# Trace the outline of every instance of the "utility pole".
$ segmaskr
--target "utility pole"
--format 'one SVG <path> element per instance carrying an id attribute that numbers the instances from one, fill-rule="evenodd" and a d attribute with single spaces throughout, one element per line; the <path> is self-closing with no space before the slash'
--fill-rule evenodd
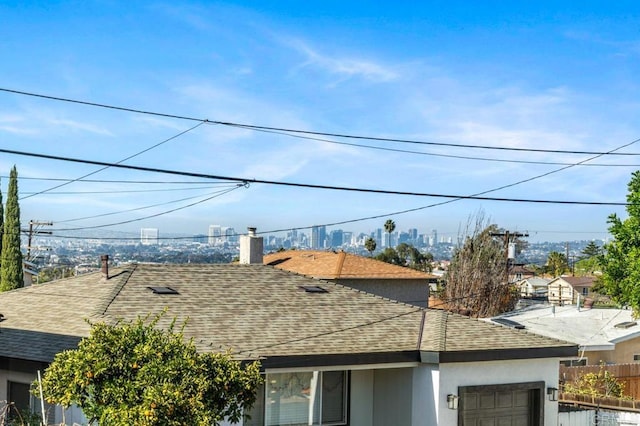
<path id="1" fill-rule="evenodd" d="M 529 235 L 528 233 L 524 233 L 505 231 L 506 232 L 494 233 L 489 234 L 495 237 L 504 237 L 505 255 L 506 262 L 505 266 L 506 270 L 506 276 L 507 284 L 509 281 L 510 258 L 509 256 L 509 246 L 512 238 L 528 237 Z"/>
<path id="2" fill-rule="evenodd" d="M 50 231 L 44 231 L 39 229 L 43 226 L 52 226 L 54 222 L 47 222 L 30 220 L 29 225 L 29 229 L 22 231 L 28 233 L 27 253 L 26 260 L 28 261 L 32 261 L 31 253 L 32 245 L 32 239 L 34 235 L 50 235 L 53 233 Z"/>

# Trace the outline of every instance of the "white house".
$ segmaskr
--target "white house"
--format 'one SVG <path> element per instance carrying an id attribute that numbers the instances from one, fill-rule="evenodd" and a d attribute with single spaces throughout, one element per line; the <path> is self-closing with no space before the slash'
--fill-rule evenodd
<path id="1" fill-rule="evenodd" d="M 517 286 L 520 292 L 520 297 L 547 297 L 548 291 L 548 284 L 552 280 L 541 277 L 529 277 L 518 282 Z"/>
<path id="2" fill-rule="evenodd" d="M 618 364 L 636 363 L 640 361 L 640 324 L 633 318 L 632 311 L 627 309 L 586 309 L 571 305 L 560 306 L 550 305 L 534 305 L 518 311 L 508 313 L 493 319 L 500 321 L 505 319 L 512 322 L 511 326 L 517 326 L 534 333 L 575 343 L 579 346 L 579 357 L 572 362 L 587 365 L 596 365 L 601 363 Z"/>
<path id="3" fill-rule="evenodd" d="M 137 316 L 169 309 L 159 325 L 190 318 L 183 333 L 202 351 L 231 350 L 237 359 L 260 359 L 266 379 L 247 425 L 295 424 L 370 426 L 418 426 L 472 424 L 476 419 L 509 418 L 513 425 L 528 418 L 535 425 L 556 425 L 558 405 L 546 393 L 558 387 L 558 361 L 577 356 L 577 345 L 442 311 L 404 304 L 330 282 L 316 280 L 260 264 L 155 265 L 131 264 L 108 270 L 108 259 L 104 257 L 102 271 L 0 294 L 0 311 L 5 319 L 0 324 L 0 399 L 24 400 L 23 390 L 59 351 L 74 347 L 90 330 L 85 318 L 95 321 L 134 320 Z"/>

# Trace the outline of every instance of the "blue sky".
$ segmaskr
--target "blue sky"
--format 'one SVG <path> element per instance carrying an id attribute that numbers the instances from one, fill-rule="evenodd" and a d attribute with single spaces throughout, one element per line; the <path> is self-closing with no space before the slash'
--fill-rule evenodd
<path id="1" fill-rule="evenodd" d="M 621 148 L 639 138 L 640 7 L 633 2 L 596 3 L 508 2 L 170 2 L 1 2 L 0 7 L 0 88 L 193 118 L 326 133 L 500 148 L 601 152 L 640 153 L 640 142 Z M 191 173 L 293 183 L 460 196 L 489 192 L 485 196 L 511 199 L 624 203 L 630 174 L 640 167 L 638 156 L 591 155 L 473 148 L 325 137 L 315 140 L 207 123 L 193 128 L 199 122 L 95 107 L 0 91 L 0 149 L 104 162 Z M 417 227 L 421 232 L 453 236 L 479 211 L 503 228 L 529 232 L 531 239 L 552 241 L 605 238 L 609 213 L 625 216 L 624 207 L 465 200 L 434 206 L 448 198 L 322 190 L 255 183 L 229 191 L 232 182 L 137 171 L 97 166 L 0 153 L 0 175 L 7 176 L 14 163 L 19 171 L 22 221 L 52 220 L 59 236 L 67 229 L 84 228 L 94 236 L 155 226 L 162 233 L 205 233 L 210 224 L 263 231 L 354 221 L 333 227 L 367 233 L 392 218 L 400 230 Z M 0 185 L 6 195 L 6 177 Z"/>

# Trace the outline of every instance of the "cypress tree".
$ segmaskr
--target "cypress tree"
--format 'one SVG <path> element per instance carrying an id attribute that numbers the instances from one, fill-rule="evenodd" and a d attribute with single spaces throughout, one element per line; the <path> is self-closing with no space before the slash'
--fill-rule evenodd
<path id="1" fill-rule="evenodd" d="M 20 247 L 20 213 L 18 201 L 18 193 L 17 172 L 15 164 L 10 173 L 5 211 L 4 230 L 2 237 L 2 250 L 0 254 L 0 291 L 5 291 L 22 287 L 24 286 L 23 276 L 22 255 Z"/>
<path id="2" fill-rule="evenodd" d="M 4 210 L 1 189 L 0 192 L 0 263 L 1 261 L 2 239 L 4 232 Z M 0 289 L 2 288 L 1 286 Z"/>

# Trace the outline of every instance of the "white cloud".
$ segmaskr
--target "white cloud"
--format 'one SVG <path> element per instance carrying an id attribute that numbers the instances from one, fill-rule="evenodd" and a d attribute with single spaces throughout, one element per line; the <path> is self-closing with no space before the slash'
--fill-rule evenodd
<path id="1" fill-rule="evenodd" d="M 14 134 L 27 135 L 32 135 L 38 133 L 30 129 L 22 128 L 21 128 L 13 126 L 8 126 L 0 125 L 0 131 L 1 131 Z"/>
<path id="2" fill-rule="evenodd" d="M 25 126 L 22 124 L 25 122 L 24 118 L 18 115 L 14 114 L 4 114 L 0 116 L 0 131 L 1 131 L 17 135 L 30 135 L 38 133 L 32 129 Z"/>
<path id="3" fill-rule="evenodd" d="M 46 120 L 48 124 L 53 124 L 51 125 L 66 127 L 70 129 L 80 131 L 109 136 L 113 136 L 112 132 L 105 128 L 98 126 L 92 124 L 79 122 L 74 120 L 66 119 L 50 118 Z"/>
<path id="4" fill-rule="evenodd" d="M 299 40 L 290 40 L 287 44 L 295 50 L 302 54 L 305 58 L 304 62 L 297 68 L 314 67 L 324 70 L 330 74 L 339 76 L 340 80 L 336 83 L 353 78 L 361 78 L 367 81 L 379 83 L 392 81 L 398 79 L 398 73 L 391 68 L 375 62 L 356 58 L 334 57 L 322 54 L 318 51 L 313 49 L 307 44 Z"/>

